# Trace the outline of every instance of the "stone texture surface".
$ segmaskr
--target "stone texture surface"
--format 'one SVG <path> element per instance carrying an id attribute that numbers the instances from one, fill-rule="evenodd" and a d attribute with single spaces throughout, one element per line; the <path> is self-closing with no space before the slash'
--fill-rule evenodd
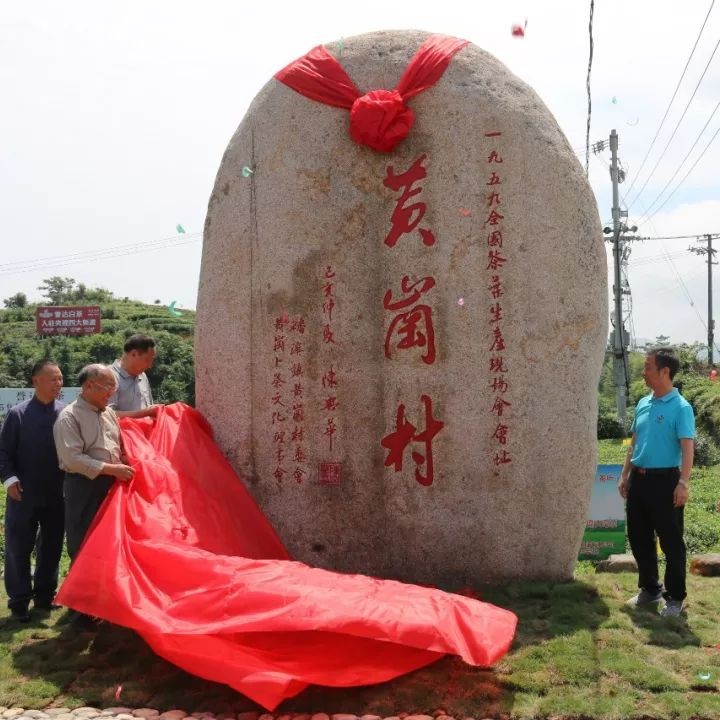
<path id="1" fill-rule="evenodd" d="M 690 568 L 690 572 L 697 575 L 711 577 L 720 576 L 720 554 L 716 553 L 697 555 L 691 557 Z"/>
<path id="2" fill-rule="evenodd" d="M 606 559 L 599 562 L 596 567 L 598 572 L 637 572 L 637 564 L 632 554 L 612 554 Z"/>
<path id="3" fill-rule="evenodd" d="M 570 578 L 580 543 L 596 464 L 596 390 L 607 332 L 606 264 L 598 212 L 581 167 L 549 111 L 533 91 L 485 51 L 471 45 L 458 53 L 437 85 L 408 102 L 417 115 L 414 129 L 392 154 L 383 155 L 353 144 L 348 133 L 348 112 L 309 100 L 273 79 L 259 93 L 226 150 L 210 200 L 205 229 L 196 332 L 197 404 L 214 428 L 218 444 L 241 475 L 295 558 L 320 567 L 451 586 L 519 578 Z M 409 31 L 346 37 L 341 62 L 361 91 L 394 86 L 426 34 Z M 401 193 L 383 185 L 388 166 L 403 174 L 421 157 L 427 175 L 409 188 L 422 190 L 404 204 L 425 203 L 425 217 L 391 248 L 385 244 Z M 405 311 L 421 317 L 420 304 L 431 309 L 436 359 L 427 363 L 428 345 L 403 348 L 397 317 Z M 415 429 L 398 465 L 380 442 L 397 430 L 400 404 Z M 385 310 L 383 298 L 404 299 L 400 283 L 407 274 L 409 285 L 431 276 L 436 284 L 403 310 Z M 500 210 L 504 263 L 496 271 L 489 267 L 490 210 Z M 430 442 L 434 467 L 431 486 L 417 481 L 429 476 L 424 395 L 432 401 L 432 416 L 445 424 Z M 327 268 L 332 271 L 332 320 L 324 307 Z M 492 409 L 498 396 L 511 404 L 500 419 Z M 501 328 L 505 350 L 493 349 L 495 326 Z M 503 296 L 492 297 L 493 275 L 500 275 Z M 435 233 L 433 246 L 422 244 L 421 227 Z M 502 320 L 492 323 L 494 301 L 501 302 Z M 502 356 L 505 371 L 491 370 L 491 358 Z M 302 402 L 302 421 L 293 421 L 293 403 Z M 499 443 L 498 424 L 509 428 L 505 444 Z M 337 410 L 326 410 L 329 396 L 337 397 Z M 501 204 L 492 207 L 491 190 L 499 192 Z M 324 326 L 329 324 L 335 343 L 327 343 Z M 503 184 L 487 186 L 495 170 Z M 513 462 L 496 465 L 504 450 Z M 337 387 L 329 387 L 329 369 L 336 374 Z M 331 446 L 328 422 L 337 428 Z M 488 162 L 494 150 L 503 163 Z"/>

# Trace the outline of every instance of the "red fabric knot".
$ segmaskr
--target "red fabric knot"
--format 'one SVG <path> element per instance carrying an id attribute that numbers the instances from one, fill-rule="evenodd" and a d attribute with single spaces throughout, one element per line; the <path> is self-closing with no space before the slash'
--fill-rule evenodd
<path id="1" fill-rule="evenodd" d="M 414 112 L 406 106 L 401 95 L 395 90 L 375 90 L 355 99 L 350 112 L 350 133 L 352 138 L 356 143 L 366 145 L 379 152 L 390 152 L 407 136 L 414 123 Z"/>
<path id="2" fill-rule="evenodd" d="M 431 87 L 441 78 L 454 55 L 467 45 L 468 41 L 442 35 L 431 35 L 423 43 L 411 60 L 394 90 L 374 90 L 362 95 L 340 64 L 323 46 L 319 46 L 284 68 L 275 75 L 276 79 L 308 98 L 332 106 L 350 110 L 350 134 L 354 141 L 381 152 L 390 152 L 407 136 L 414 123 L 414 113 L 404 102 Z"/>

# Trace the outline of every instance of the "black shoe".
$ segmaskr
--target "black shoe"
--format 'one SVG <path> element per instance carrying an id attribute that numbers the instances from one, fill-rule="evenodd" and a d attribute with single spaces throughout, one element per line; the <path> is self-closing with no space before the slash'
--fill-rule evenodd
<path id="1" fill-rule="evenodd" d="M 43 611 L 53 611 L 58 610 L 63 607 L 50 601 L 41 601 L 35 600 L 33 604 L 34 608 Z"/>
<path id="2" fill-rule="evenodd" d="M 11 609 L 11 617 L 16 621 L 22 623 L 26 623 L 30 622 L 31 618 L 28 609 L 24 608 L 25 609 Z"/>

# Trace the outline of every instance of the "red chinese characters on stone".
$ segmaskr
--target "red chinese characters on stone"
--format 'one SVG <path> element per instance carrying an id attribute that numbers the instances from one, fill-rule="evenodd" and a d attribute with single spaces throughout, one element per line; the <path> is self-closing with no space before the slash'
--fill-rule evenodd
<path id="1" fill-rule="evenodd" d="M 398 350 L 403 350 L 415 347 L 424 348 L 424 352 L 421 358 L 426 364 L 433 364 L 436 356 L 435 337 L 431 306 L 424 304 L 415 304 L 423 294 L 435 287 L 435 280 L 431 277 L 426 277 L 411 284 L 409 276 L 405 275 L 401 282 L 401 290 L 406 297 L 394 300 L 390 289 L 386 292 L 383 301 L 383 307 L 389 311 L 406 310 L 394 316 L 391 321 L 386 334 L 384 348 L 386 357 L 390 359 L 393 342 Z"/>
<path id="2" fill-rule="evenodd" d="M 504 396 L 510 390 L 510 384 L 506 378 L 508 371 L 502 352 L 507 348 L 502 325 L 505 315 L 499 299 L 504 295 L 503 267 L 508 263 L 508 256 L 503 254 L 504 234 L 503 222 L 506 216 L 499 211 L 502 204 L 500 193 L 493 187 L 502 184 L 502 177 L 493 169 L 485 185 L 494 189 L 486 193 L 487 206 L 490 210 L 485 223 L 489 231 L 487 238 L 488 253 L 486 270 L 490 270 L 489 294 L 493 301 L 489 308 L 489 323 L 492 327 L 492 340 L 489 350 L 493 355 L 489 358 L 490 387 L 493 393 L 493 402 L 490 412 L 497 418 L 491 438 L 502 448 L 494 453 L 493 461 L 496 466 L 512 463 L 512 457 L 507 448 L 512 430 L 505 417 L 512 405 Z M 493 149 L 487 157 L 487 161 L 490 165 L 503 163 L 503 158 L 497 150 Z M 486 137 L 501 136 L 500 132 L 485 133 Z"/>
<path id="3" fill-rule="evenodd" d="M 395 191 L 403 190 L 397 202 L 391 217 L 392 227 L 384 242 L 389 247 L 394 247 L 402 235 L 412 233 L 423 219 L 426 212 L 426 204 L 422 202 L 415 202 L 406 206 L 407 201 L 422 192 L 422 187 L 413 187 L 413 185 L 426 177 L 428 173 L 422 164 L 427 155 L 423 154 L 415 160 L 412 166 L 403 173 L 396 175 L 393 166 L 388 166 L 383 185 Z M 432 246 L 435 242 L 435 236 L 431 231 L 425 228 L 419 228 L 424 246 Z"/>
<path id="4" fill-rule="evenodd" d="M 417 451 L 412 451 L 411 456 L 416 465 L 415 478 L 418 483 L 425 486 L 433 485 L 434 475 L 432 441 L 444 426 L 443 422 L 432 416 L 432 402 L 429 396 L 421 395 L 424 412 L 425 429 L 419 432 L 415 426 L 406 417 L 404 403 L 398 406 L 396 417 L 396 429 L 381 440 L 381 445 L 388 450 L 387 456 L 384 463 L 385 467 L 393 467 L 396 472 L 402 471 L 405 452 L 410 442 L 424 444 L 424 454 Z M 421 472 L 421 465 L 425 465 L 425 473 Z"/>
<path id="5" fill-rule="evenodd" d="M 327 344 L 335 344 L 334 334 L 332 328 L 331 324 L 325 324 L 323 327 L 323 342 Z"/>
<path id="6" fill-rule="evenodd" d="M 318 483 L 324 485 L 338 485 L 341 483 L 342 467 L 340 463 L 336 462 L 323 462 L 319 464 L 318 471 Z"/>
<path id="7" fill-rule="evenodd" d="M 329 438 L 329 448 L 332 452 L 333 440 L 337 432 L 337 427 L 335 423 L 334 418 L 330 417 L 326 419 L 326 426 L 323 432 L 323 434 Z"/>
<path id="8" fill-rule="evenodd" d="M 337 387 L 338 384 L 337 375 L 331 366 L 329 370 L 323 375 L 322 380 L 322 388 L 330 388 Z"/>
<path id="9" fill-rule="evenodd" d="M 489 156 L 487 160 L 488 163 L 503 163 L 503 160 L 495 150 L 493 150 Z"/>
<path id="10" fill-rule="evenodd" d="M 504 409 L 512 404 L 502 398 L 496 397 L 491 411 L 499 417 L 503 416 Z"/>

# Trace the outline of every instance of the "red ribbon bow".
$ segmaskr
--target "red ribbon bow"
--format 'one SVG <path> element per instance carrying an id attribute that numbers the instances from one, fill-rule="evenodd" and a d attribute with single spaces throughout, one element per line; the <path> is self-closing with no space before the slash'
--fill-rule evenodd
<path id="1" fill-rule="evenodd" d="M 379 152 L 390 152 L 407 136 L 414 122 L 414 113 L 406 104 L 407 100 L 435 84 L 442 76 L 454 55 L 469 43 L 463 40 L 443 35 L 432 35 L 425 40 L 411 60 L 394 90 L 374 90 L 362 95 L 336 59 L 322 46 L 318 46 L 277 73 L 275 78 L 302 95 L 325 104 L 350 110 L 350 135 L 355 142 L 366 145 Z"/>

